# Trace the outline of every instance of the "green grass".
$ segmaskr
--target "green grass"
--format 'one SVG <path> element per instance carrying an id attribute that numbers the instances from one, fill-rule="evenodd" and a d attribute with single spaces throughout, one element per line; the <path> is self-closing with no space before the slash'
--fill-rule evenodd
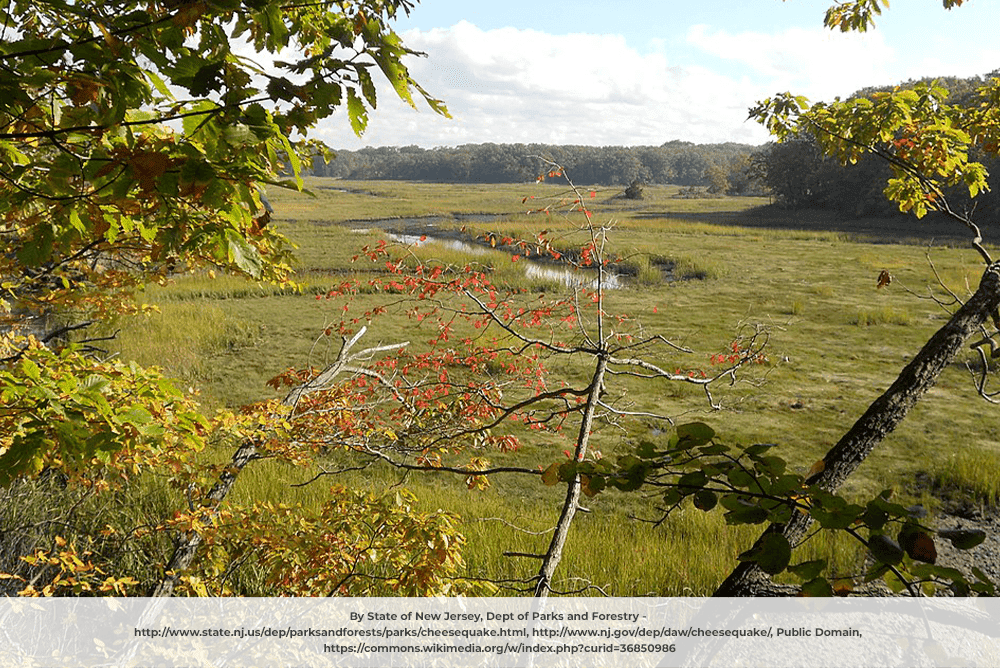
<path id="1" fill-rule="evenodd" d="M 856 316 L 852 318 L 851 323 L 860 327 L 867 327 L 887 324 L 903 326 L 908 326 L 913 324 L 913 318 L 907 310 L 900 309 L 890 306 L 884 306 L 877 308 L 859 307 Z"/>
<path id="2" fill-rule="evenodd" d="M 747 208 L 762 201 L 737 198 L 673 200 L 674 187 L 651 187 L 642 202 L 615 200 L 602 191 L 591 205 L 597 221 L 614 224 L 608 243 L 631 279 L 625 288 L 606 292 L 606 309 L 699 352 L 695 355 L 669 355 L 662 363 L 687 368 L 708 368 L 708 356 L 726 350 L 742 323 L 759 322 L 769 326 L 768 363 L 756 369 L 759 385 L 721 389 L 716 396 L 728 410 L 710 413 L 698 389 L 615 379 L 610 392 L 625 391 L 639 409 L 705 419 L 729 443 L 778 443 L 778 453 L 803 472 L 834 444 L 948 315 L 922 296 L 940 277 L 950 289 L 965 296 L 980 272 L 974 253 L 958 248 L 930 248 L 937 275 L 928 263 L 924 246 L 871 244 L 803 217 L 768 229 Z M 300 292 L 226 277 L 182 276 L 169 286 L 150 288 L 141 298 L 160 307 L 161 314 L 122 322 L 115 353 L 160 367 L 201 389 L 206 404 L 237 406 L 274 395 L 264 381 L 290 366 L 322 365 L 336 354 L 340 339 L 322 333 L 343 315 L 344 300 L 317 299 L 331 286 L 355 278 L 364 284 L 380 270 L 357 255 L 361 246 L 383 240 L 386 229 L 413 224 L 385 220 L 432 215 L 443 217 L 438 226 L 472 237 L 489 233 L 533 239 L 544 229 L 557 248 L 569 249 L 584 238 L 576 221 L 524 211 L 565 189 L 554 185 L 461 186 L 413 183 L 357 183 L 311 180 L 316 197 L 284 191 L 270 192 L 277 226 L 298 245 Z M 556 585 L 569 590 L 586 581 L 616 595 L 708 595 L 759 530 L 726 528 L 719 514 L 685 509 L 657 527 L 629 518 L 655 516 L 653 501 L 638 494 L 603 494 L 587 503 L 593 511 L 578 518 Z M 846 491 L 860 496 L 893 486 L 904 499 L 926 492 L 911 482 L 924 475 L 994 502 L 999 498 L 994 435 L 988 437 L 967 371 L 956 365 L 851 479 Z M 411 476 L 404 480 L 428 509 L 445 508 L 462 514 L 469 574 L 523 578 L 534 574 L 536 560 L 504 557 L 504 551 L 544 551 L 548 535 L 527 535 L 509 524 L 540 533 L 553 526 L 562 491 L 528 480 L 499 476 L 487 492 L 469 492 L 460 479 Z M 238 485 L 235 498 L 288 498 L 319 504 L 328 484 L 291 488 L 306 472 L 266 463 L 249 469 Z M 528 279 L 509 253 L 491 250 L 471 258 L 488 270 L 493 280 L 526 291 L 525 299 L 564 289 L 549 279 Z M 372 325 L 371 342 L 411 341 L 418 351 L 435 334 L 431 326 L 392 316 Z M 795 560 L 832 553 L 839 572 L 853 572 L 861 559 L 855 545 L 821 535 L 811 540 Z M 544 466 L 560 457 L 565 444 L 548 437 L 534 440 L 505 461 Z M 412 255 L 414 262 L 462 266 L 470 257 L 436 243 L 393 250 Z M 396 471 L 378 469 L 336 482 L 380 490 L 401 482 Z M 358 314 L 394 298 L 363 289 L 348 306 L 348 314 Z M 628 436 L 598 433 L 598 445 L 609 457 L 630 447 Z M 587 366 L 574 360 L 554 370 L 571 379 L 586 378 Z M 942 441 L 971 444 L 958 458 L 941 446 Z M 496 214 L 498 218 L 477 222 L 452 217 L 469 213 Z M 893 284 L 877 291 L 877 277 L 884 268 L 893 274 Z"/>
<path id="3" fill-rule="evenodd" d="M 211 377 L 211 361 L 215 354 L 234 354 L 263 342 L 265 326 L 238 317 L 222 306 L 214 304 L 217 297 L 198 297 L 184 301 L 162 300 L 157 305 L 158 312 L 142 316 L 125 318 L 103 325 L 101 334 L 115 334 L 116 340 L 111 343 L 111 350 L 147 366 L 163 367 L 180 380 L 192 383 L 202 383 Z"/>
<path id="4" fill-rule="evenodd" d="M 941 489 L 950 497 L 966 498 L 974 502 L 995 506 L 1000 504 L 1000 466 L 998 466 L 998 455 L 995 447 L 990 447 L 994 443 L 984 443 L 980 447 L 966 448 L 951 453 L 936 472 L 933 482 L 934 486 Z"/>

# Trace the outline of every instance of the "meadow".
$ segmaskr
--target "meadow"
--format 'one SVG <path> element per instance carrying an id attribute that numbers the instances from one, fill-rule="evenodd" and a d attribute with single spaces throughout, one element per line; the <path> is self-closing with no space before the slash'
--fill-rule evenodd
<path id="1" fill-rule="evenodd" d="M 842 221 L 825 214 L 774 212 L 762 198 L 679 199 L 676 186 L 650 186 L 643 200 L 621 200 L 614 189 L 596 189 L 590 206 L 595 222 L 614 226 L 608 240 L 624 278 L 621 288 L 606 292 L 606 309 L 640 319 L 644 328 L 701 351 L 723 351 L 741 326 L 757 322 L 768 328 L 767 364 L 758 371 L 756 383 L 720 393 L 723 410 L 709 410 L 701 393 L 686 388 L 628 381 L 625 388 L 640 406 L 710 423 L 727 443 L 777 443 L 778 453 L 803 472 L 828 450 L 949 315 L 929 295 L 970 294 L 983 268 L 975 252 L 915 219 Z M 378 270 L 351 258 L 393 232 L 428 232 L 471 240 L 509 237 L 534 238 L 542 228 L 566 251 L 578 242 L 579 220 L 558 215 L 567 188 L 558 184 L 472 185 L 308 179 L 310 195 L 272 188 L 268 194 L 275 211 L 272 223 L 297 245 L 296 287 L 269 285 L 198 272 L 179 276 L 167 286 L 149 286 L 139 298 L 159 308 L 158 314 L 108 325 L 119 332 L 112 351 L 141 363 L 157 365 L 198 392 L 207 407 L 235 407 L 275 396 L 265 381 L 290 367 L 319 366 L 336 354 L 339 341 L 322 333 L 342 316 L 343 301 L 320 299 L 331 286 Z M 589 512 L 577 517 L 556 586 L 569 591 L 590 585 L 609 595 L 708 595 L 760 530 L 727 527 L 720 514 L 684 508 L 656 524 L 655 500 L 640 492 L 606 493 L 587 501 Z M 976 363 L 971 353 L 953 367 L 849 482 L 849 494 L 870 494 L 891 487 L 898 498 L 936 509 L 949 500 L 939 490 L 989 505 L 999 500 L 998 425 L 976 394 L 967 364 Z M 546 487 L 535 478 L 496 476 L 488 490 L 468 490 L 462 476 L 420 476 L 377 467 L 338 478 L 337 484 L 376 490 L 405 484 L 429 509 L 444 508 L 462 516 L 467 576 L 517 580 L 533 576 L 538 562 L 503 556 L 503 552 L 543 552 L 562 497 L 562 487 Z M 266 460 L 245 471 L 234 497 L 320 504 L 331 480 L 297 488 L 311 473 Z M 528 276 L 505 252 L 483 249 L 474 260 L 490 268 L 493 280 L 534 294 L 568 289 L 550 276 Z M 848 540 L 819 533 L 796 554 L 795 561 L 829 555 L 841 575 L 860 573 L 863 554 Z M 557 460 L 564 446 L 543 438 L 499 459 L 533 467 Z M 404 318 L 382 318 L 373 325 L 372 343 L 428 339 Z M 425 259 L 458 264 L 466 253 L 440 243 L 407 249 Z M 361 311 L 381 297 L 360 293 L 349 307 Z M 587 369 L 570 364 L 558 371 L 576 379 Z M 264 595 L 247 576 L 243 593 Z M 889 286 L 876 288 L 882 270 L 893 275 Z M 603 443 L 609 455 L 628 438 Z M 555 215 L 533 210 L 555 203 Z"/>

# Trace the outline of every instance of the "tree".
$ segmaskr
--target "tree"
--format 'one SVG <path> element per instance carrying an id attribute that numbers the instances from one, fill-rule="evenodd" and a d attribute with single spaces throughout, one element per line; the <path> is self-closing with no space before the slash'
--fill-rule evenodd
<path id="1" fill-rule="evenodd" d="M 255 277 L 284 280 L 288 273 L 284 240 L 268 227 L 258 184 L 275 183 L 279 172 L 298 178 L 300 153 L 314 150 L 305 139 L 310 126 L 345 106 L 353 129 L 363 131 L 376 94 L 371 69 L 382 70 L 399 96 L 411 103 L 415 84 L 400 61 L 409 52 L 386 24 L 408 1 L 353 3 L 348 10 L 335 11 L 323 4 L 287 6 L 275 2 L 167 3 L 14 3 L 6 12 L 7 37 L 0 59 L 5 93 L 2 130 L 3 232 L 6 249 L 0 265 L 5 299 L 0 305 L 16 321 L 43 311 L 78 309 L 87 314 L 115 308 L 131 287 L 144 280 L 155 280 L 179 266 L 208 263 Z M 293 62 L 278 61 L 273 71 L 240 54 L 241 49 L 296 58 Z M 439 101 L 424 95 L 434 109 L 445 113 Z"/>
<path id="2" fill-rule="evenodd" d="M 66 344 L 60 337 L 108 314 L 143 311 L 132 299 L 135 288 L 147 282 L 168 280 L 173 273 L 207 267 L 283 283 L 290 279 L 288 242 L 270 226 L 264 184 L 301 188 L 300 162 L 325 149 L 307 138 L 316 122 L 343 108 L 354 131 L 361 134 L 376 103 L 375 71 L 381 72 L 399 97 L 413 106 L 415 93 L 442 115 L 447 109 L 411 79 L 401 59 L 412 53 L 388 25 L 398 12 L 412 9 L 410 0 L 290 4 L 269 0 L 202 2 L 75 2 L 46 0 L 5 4 L 0 63 L 0 239 L 0 482 L 10 494 L 21 493 L 28 478 L 42 474 L 85 497 L 110 489 L 124 489 L 150 470 L 165 472 L 187 491 L 189 511 L 154 529 L 161 534 L 176 531 L 180 550 L 203 518 L 217 514 L 219 498 L 194 501 L 199 476 L 236 475 L 198 461 L 198 453 L 220 427 L 253 443 L 261 426 L 229 414 L 210 421 L 187 396 L 156 371 L 100 358 L 94 346 Z M 11 579 L 29 592 L 133 591 L 138 581 L 100 570 L 121 527 L 94 528 L 79 546 L 59 536 L 60 517 L 25 519 Z M 403 523 L 424 522 L 428 531 L 446 539 L 452 529 L 429 524 L 401 503 L 395 508 Z M 117 550 L 144 532 L 127 526 Z M 381 500 L 355 499 L 357 507 L 385 506 Z"/>
<path id="3" fill-rule="evenodd" d="M 805 99 L 786 94 L 766 100 L 750 112 L 781 141 L 808 134 L 825 154 L 844 163 L 854 163 L 865 155 L 873 155 L 887 163 L 892 173 L 883 193 L 903 211 L 911 211 L 919 218 L 934 210 L 962 226 L 970 236 L 970 244 L 987 265 L 979 287 L 952 315 L 945 325 L 935 333 L 894 382 L 814 468 L 804 483 L 819 494 L 818 510 L 774 520 L 742 562 L 715 593 L 724 596 L 755 595 L 782 590 L 772 585 L 767 576 L 785 569 L 765 567 L 765 555 L 798 543 L 814 519 L 826 525 L 830 518 L 823 508 L 822 495 L 833 493 L 906 415 L 971 337 L 980 337 L 972 346 L 985 362 L 976 388 L 982 397 L 995 403 L 994 394 L 988 390 L 988 358 L 996 349 L 996 337 L 1000 332 L 1000 267 L 982 244 L 982 236 L 971 211 L 955 211 L 945 194 L 946 188 L 962 185 L 973 198 L 988 188 L 986 167 L 974 159 L 973 149 L 995 156 L 1000 140 L 1000 79 L 993 78 L 960 103 L 947 104 L 947 91 L 933 83 L 878 93 L 870 97 L 810 105 Z M 911 519 L 904 521 L 895 540 L 883 531 L 885 510 L 877 501 L 866 508 L 838 506 L 832 525 L 856 523 L 870 530 L 865 542 L 885 571 L 893 570 L 904 552 L 916 560 L 933 563 L 933 539 Z M 860 0 L 836 5 L 827 12 L 825 25 L 843 30 L 866 30 L 881 10 L 879 0 Z M 946 576 L 929 565 L 911 568 L 916 578 Z M 961 0 L 944 0 L 946 10 L 961 4 Z"/>

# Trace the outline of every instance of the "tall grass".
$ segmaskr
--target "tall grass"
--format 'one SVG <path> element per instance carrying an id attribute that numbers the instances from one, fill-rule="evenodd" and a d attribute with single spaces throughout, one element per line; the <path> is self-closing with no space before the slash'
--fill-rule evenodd
<path id="1" fill-rule="evenodd" d="M 951 453 L 934 476 L 934 485 L 942 489 L 950 496 L 965 496 L 976 502 L 995 506 L 1000 505 L 1000 470 L 997 453 L 994 449 L 977 448 L 968 446 Z"/>
<path id="2" fill-rule="evenodd" d="M 908 326 L 913 324 L 914 320 L 911 314 L 905 310 L 891 306 L 873 307 L 859 307 L 855 315 L 851 320 L 851 324 L 861 327 L 866 327 L 887 324 L 903 326 Z"/>
<path id="3" fill-rule="evenodd" d="M 260 342 L 263 333 L 260 326 L 235 316 L 222 307 L 212 304 L 210 299 L 208 303 L 162 301 L 157 305 L 158 313 L 120 319 L 102 326 L 106 333 L 115 335 L 108 349 L 124 358 L 144 365 L 164 368 L 173 376 L 186 382 L 201 382 L 208 377 L 213 355 L 234 352 Z"/>

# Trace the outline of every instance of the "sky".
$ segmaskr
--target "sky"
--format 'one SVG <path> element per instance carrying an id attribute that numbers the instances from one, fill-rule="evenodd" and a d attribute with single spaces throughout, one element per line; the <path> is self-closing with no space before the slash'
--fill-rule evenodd
<path id="1" fill-rule="evenodd" d="M 316 136 L 332 147 L 353 150 L 366 146 L 451 146 L 484 142 L 601 145 L 659 145 L 667 141 L 764 143 L 768 138 L 764 129 L 746 118 L 756 101 L 786 90 L 816 101 L 848 96 L 862 87 L 886 85 L 929 76 L 974 76 L 1000 70 L 1000 4 L 992 0 L 968 0 L 960 7 L 946 12 L 939 0 L 898 0 L 879 17 L 876 29 L 863 34 L 832 32 L 822 26 L 824 11 L 834 0 L 561 0 L 425 0 L 393 25 L 408 47 L 427 55 L 406 60 L 413 78 L 436 97 L 445 100 L 453 119 L 442 118 L 421 103 L 417 112 L 397 99 L 383 79 L 378 106 L 362 139 L 353 135 L 345 114 L 335 114 L 317 129 Z"/>

